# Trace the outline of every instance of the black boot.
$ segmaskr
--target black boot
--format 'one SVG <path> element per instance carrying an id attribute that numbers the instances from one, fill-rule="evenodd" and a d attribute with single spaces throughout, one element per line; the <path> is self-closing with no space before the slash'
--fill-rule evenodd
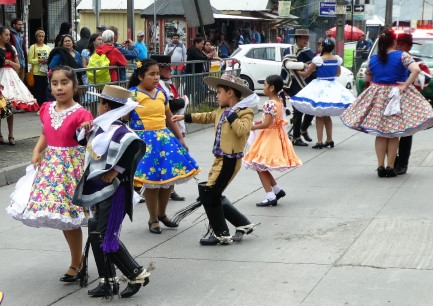
<path id="1" fill-rule="evenodd" d="M 126 288 L 120 294 L 122 298 L 126 298 L 131 296 L 135 294 L 139 291 L 142 286 L 146 286 L 149 282 L 150 273 L 146 271 L 143 267 L 139 265 L 126 248 L 120 240 L 119 243 L 119 247 L 118 251 L 111 253 L 107 254 L 109 258 L 129 280 Z"/>
<path id="2" fill-rule="evenodd" d="M 405 174 L 407 172 L 408 168 L 408 164 L 411 151 L 413 137 L 412 136 L 408 136 L 406 137 L 402 137 L 400 138 L 399 149 L 398 164 L 395 164 L 394 167 L 396 169 L 396 173 L 399 175 Z"/>
<path id="3" fill-rule="evenodd" d="M 110 278 L 108 279 L 109 283 L 108 284 L 105 282 L 105 278 L 100 278 L 100 281 L 97 287 L 91 290 L 88 290 L 88 295 L 95 297 L 105 297 L 110 296 L 111 291 L 113 295 L 117 295 L 119 292 L 119 284 L 116 278 Z"/>
<path id="4" fill-rule="evenodd" d="M 233 241 L 241 241 L 244 234 L 249 234 L 254 231 L 256 225 L 252 223 L 241 213 L 240 213 L 227 197 L 221 195 L 221 201 L 223 208 L 225 218 L 234 226 L 237 228 L 234 236 L 233 234 Z"/>
<path id="5" fill-rule="evenodd" d="M 211 227 L 214 233 L 208 237 L 204 237 L 200 240 L 200 244 L 203 245 L 231 244 L 232 240 L 226 223 L 221 200 L 221 195 L 216 193 L 214 189 L 206 186 L 206 183 L 201 183 L 198 185 L 200 200 L 203 205 Z"/>

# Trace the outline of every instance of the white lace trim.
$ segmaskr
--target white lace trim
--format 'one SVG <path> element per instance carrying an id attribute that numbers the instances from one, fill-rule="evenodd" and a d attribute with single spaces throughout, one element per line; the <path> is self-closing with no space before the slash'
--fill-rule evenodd
<path id="1" fill-rule="evenodd" d="M 66 118 L 67 117 L 78 109 L 81 108 L 81 105 L 77 103 L 67 109 L 63 110 L 59 112 L 55 111 L 55 107 L 57 103 L 56 101 L 53 101 L 49 107 L 49 112 L 51 119 L 51 126 L 56 130 L 61 127 L 63 123 Z"/>
<path id="2" fill-rule="evenodd" d="M 78 148 L 81 148 L 81 146 L 77 146 L 65 147 L 49 146 L 47 146 L 48 149 L 59 150 L 74 150 Z"/>

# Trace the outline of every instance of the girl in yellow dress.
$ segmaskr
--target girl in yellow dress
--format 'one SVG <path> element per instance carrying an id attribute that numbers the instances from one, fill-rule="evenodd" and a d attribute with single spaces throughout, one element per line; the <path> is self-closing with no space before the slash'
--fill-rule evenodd
<path id="1" fill-rule="evenodd" d="M 284 129 L 285 121 L 283 118 L 284 110 L 284 103 L 280 100 L 278 93 L 283 89 L 283 81 L 279 75 L 271 75 L 266 79 L 263 90 L 265 95 L 269 97 L 269 101 L 266 102 L 263 107 L 263 119 L 254 123 L 251 131 L 261 130 L 246 154 L 243 159 L 243 165 L 248 169 L 256 170 L 266 192 L 266 197 L 262 202 L 255 204 L 260 207 L 265 206 L 277 206 L 277 200 L 286 195 L 285 191 L 280 188 L 270 172 L 271 170 L 284 171 L 302 165 L 302 162 L 296 154 L 289 139 Z"/>

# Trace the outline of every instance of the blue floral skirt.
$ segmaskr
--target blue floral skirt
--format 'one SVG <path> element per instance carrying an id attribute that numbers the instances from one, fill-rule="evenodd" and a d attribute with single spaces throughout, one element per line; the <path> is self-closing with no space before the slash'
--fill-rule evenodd
<path id="1" fill-rule="evenodd" d="M 146 154 L 139 163 L 136 170 L 134 178 L 134 185 L 141 188 L 143 185 L 147 188 L 167 188 L 175 184 L 184 183 L 199 173 L 201 169 L 196 162 L 175 136 L 171 133 L 169 129 L 166 128 L 158 130 L 149 130 L 139 131 L 135 130 L 138 136 L 146 142 Z"/>

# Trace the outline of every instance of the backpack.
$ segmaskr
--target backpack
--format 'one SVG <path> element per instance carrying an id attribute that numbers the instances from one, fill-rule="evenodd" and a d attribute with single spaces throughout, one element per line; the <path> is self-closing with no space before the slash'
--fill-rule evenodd
<path id="1" fill-rule="evenodd" d="M 91 84 L 96 84 L 107 83 L 111 82 L 111 78 L 109 69 L 102 69 L 98 70 L 90 70 L 86 72 L 88 79 Z M 95 52 L 90 58 L 88 64 L 87 68 L 101 68 L 110 66 L 110 61 L 106 54 L 102 54 L 100 55 Z"/>

